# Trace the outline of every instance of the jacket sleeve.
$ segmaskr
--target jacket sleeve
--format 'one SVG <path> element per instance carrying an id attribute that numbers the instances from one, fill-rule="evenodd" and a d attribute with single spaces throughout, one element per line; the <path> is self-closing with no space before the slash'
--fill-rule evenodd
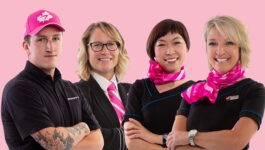
<path id="1" fill-rule="evenodd" d="M 125 142 L 124 134 L 124 130 L 121 128 L 101 128 L 101 131 L 103 135 L 104 141 L 104 146 L 103 150 L 127 150 Z"/>

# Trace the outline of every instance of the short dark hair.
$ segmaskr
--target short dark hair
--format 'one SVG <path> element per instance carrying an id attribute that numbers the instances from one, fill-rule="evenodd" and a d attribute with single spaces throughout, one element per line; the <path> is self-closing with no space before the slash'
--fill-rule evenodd
<path id="1" fill-rule="evenodd" d="M 168 33 L 170 32 L 173 33 L 177 33 L 181 35 L 185 42 L 188 50 L 189 50 L 190 46 L 190 39 L 186 28 L 182 22 L 170 19 L 166 19 L 161 21 L 160 21 L 152 30 L 148 38 L 147 43 L 146 49 L 148 55 L 151 60 L 154 60 L 155 54 L 154 50 L 154 46 L 156 42 L 160 37 L 164 36 Z"/>
<path id="2" fill-rule="evenodd" d="M 30 43 L 31 35 L 27 35 L 24 39 L 24 41 L 26 41 L 29 45 Z"/>

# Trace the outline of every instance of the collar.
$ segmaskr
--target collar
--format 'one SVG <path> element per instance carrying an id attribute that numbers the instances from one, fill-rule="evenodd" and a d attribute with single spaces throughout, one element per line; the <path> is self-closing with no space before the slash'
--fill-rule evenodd
<path id="1" fill-rule="evenodd" d="M 118 91 L 118 87 L 117 85 L 118 83 L 115 75 L 113 75 L 112 79 L 110 81 L 108 80 L 104 77 L 95 72 L 91 72 L 91 74 L 99 85 L 104 92 L 107 92 L 107 89 L 109 85 L 113 82 L 115 85 Z"/>
<path id="2" fill-rule="evenodd" d="M 26 64 L 25 68 L 24 69 L 25 71 L 31 74 L 38 79 L 48 80 L 52 80 L 52 77 L 49 75 L 48 75 L 40 69 L 31 63 L 32 62 L 27 61 Z M 54 77 L 54 81 L 56 81 L 60 79 L 61 79 L 61 75 L 60 71 L 56 68 L 55 70 Z"/>

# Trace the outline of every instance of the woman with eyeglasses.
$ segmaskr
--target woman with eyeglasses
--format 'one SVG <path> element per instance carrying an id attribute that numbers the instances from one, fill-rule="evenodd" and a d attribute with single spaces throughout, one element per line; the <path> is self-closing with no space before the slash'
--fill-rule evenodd
<path id="1" fill-rule="evenodd" d="M 247 30 L 244 24 L 237 19 L 229 16 L 216 16 L 205 23 L 204 32 L 204 37 L 206 44 L 206 50 L 210 71 L 206 80 L 197 82 L 186 91 L 182 95 L 184 99 L 177 113 L 172 131 L 169 135 L 167 140 L 167 144 L 170 150 L 188 149 L 191 150 L 195 149 L 226 150 L 248 150 L 250 140 L 260 127 L 264 111 L 265 101 L 265 90 L 263 84 L 245 76 L 245 70 L 249 63 L 250 53 L 251 52 Z"/>
<path id="2" fill-rule="evenodd" d="M 123 150 L 127 149 L 125 144 L 123 127 L 121 125 L 125 110 L 124 108 L 126 104 L 127 94 L 131 84 L 120 82 L 124 76 L 129 62 L 129 58 L 126 50 L 124 46 L 124 40 L 116 27 L 109 23 L 104 22 L 92 23 L 87 29 L 86 29 L 81 38 L 79 46 L 78 57 L 77 75 L 81 78 L 80 82 L 76 83 L 84 94 L 92 108 L 93 112 L 101 127 L 101 131 L 104 138 L 104 146 L 103 150 Z"/>
<path id="3" fill-rule="evenodd" d="M 194 82 L 186 79 L 185 77 L 185 73 L 183 64 L 187 53 L 190 47 L 190 41 L 188 33 L 185 26 L 181 22 L 169 19 L 160 21 L 152 30 L 147 41 L 147 53 L 150 58 L 150 66 L 147 78 L 135 81 L 130 90 L 126 107 L 126 113 L 124 117 L 124 126 L 126 143 L 129 150 L 159 150 L 166 149 L 166 141 L 168 133 L 170 132 L 174 121 L 175 115 L 181 101 L 181 92 L 185 91 Z"/>

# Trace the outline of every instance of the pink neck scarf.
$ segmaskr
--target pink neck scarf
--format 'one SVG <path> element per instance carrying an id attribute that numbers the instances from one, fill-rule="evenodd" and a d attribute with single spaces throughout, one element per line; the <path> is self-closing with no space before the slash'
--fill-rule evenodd
<path id="1" fill-rule="evenodd" d="M 197 102 L 200 99 L 204 97 L 208 97 L 208 98 L 211 103 L 215 103 L 218 93 L 221 88 L 224 88 L 229 86 L 232 85 L 237 82 L 241 79 L 243 78 L 245 71 L 241 69 L 241 65 L 240 62 L 238 62 L 233 69 L 228 72 L 224 74 L 219 73 L 218 71 L 213 68 L 213 69 L 209 74 L 207 78 L 206 82 L 200 82 L 195 84 L 190 87 L 184 92 L 182 93 L 182 97 L 190 104 Z"/>
<path id="2" fill-rule="evenodd" d="M 155 61 L 150 60 L 149 62 L 150 64 L 149 70 L 147 76 L 148 74 L 148 76 L 151 80 L 153 82 L 156 84 L 164 84 L 168 82 L 177 80 L 181 80 L 185 78 L 185 75 L 184 66 L 182 66 L 180 72 L 176 73 L 168 73 Z"/>

